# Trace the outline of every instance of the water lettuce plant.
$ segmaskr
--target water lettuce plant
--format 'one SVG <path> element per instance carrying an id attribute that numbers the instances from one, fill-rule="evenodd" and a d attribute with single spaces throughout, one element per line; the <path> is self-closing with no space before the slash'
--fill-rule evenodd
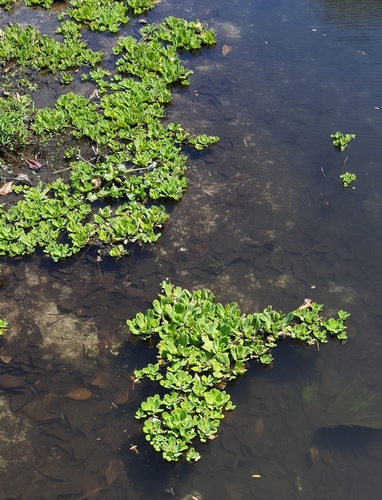
<path id="1" fill-rule="evenodd" d="M 8 323 L 4 320 L 0 319 L 0 336 L 2 336 L 8 328 Z"/>
<path id="2" fill-rule="evenodd" d="M 81 16 L 81 21 L 86 23 L 95 19 L 95 13 L 107 20 L 107 7 L 112 11 L 112 17 L 115 17 L 115 12 L 122 8 L 125 9 L 129 9 L 135 14 L 140 14 L 154 8 L 154 3 L 150 0 L 125 0 L 122 2 L 107 0 L 87 0 L 84 2 L 79 2 L 76 0 L 72 0 L 70 4 L 74 11 L 77 7 L 81 11 L 81 5 L 82 3 L 86 5 L 86 9 L 83 10 Z M 25 5 L 28 7 L 42 6 L 46 9 L 50 9 L 52 7 L 55 0 L 24 0 Z M 6 10 L 9 10 L 13 5 L 17 3 L 17 0 L 0 0 L 0 7 L 2 7 Z M 116 7 L 115 4 L 120 4 L 122 7 Z"/>
<path id="3" fill-rule="evenodd" d="M 352 173 L 346 172 L 340 175 L 340 179 L 342 180 L 344 188 L 345 187 L 347 187 L 356 180 L 356 175 Z"/>
<path id="4" fill-rule="evenodd" d="M 0 151 L 9 150 L 13 150 L 18 147 L 25 145 L 28 141 L 31 134 L 29 128 L 29 126 L 34 116 L 34 107 L 32 99 L 27 95 L 10 94 L 7 96 L 0 98 Z"/>
<path id="5" fill-rule="evenodd" d="M 37 71 L 47 69 L 53 73 L 65 70 L 78 68 L 85 65 L 94 66 L 100 62 L 102 58 L 102 52 L 95 52 L 89 49 L 83 40 L 67 31 L 63 31 L 64 39 L 62 43 L 57 41 L 47 35 L 41 35 L 41 33 L 30 25 L 25 28 L 21 28 L 16 22 L 0 30 L 0 61 L 7 62 L 15 62 L 21 66 L 26 66 Z"/>
<path id="6" fill-rule="evenodd" d="M 38 6 L 40 5 L 47 9 L 49 9 L 53 6 L 54 0 L 24 0 L 26 6 L 29 7 Z"/>
<path id="7" fill-rule="evenodd" d="M 35 110 L 27 97 L 18 99 L 14 105 L 29 107 L 33 112 L 33 117 L 25 113 L 15 129 L 19 135 L 8 140 L 5 133 L 4 140 L 8 149 L 16 146 L 18 138 L 38 142 L 57 137 L 72 145 L 63 154 L 69 161 L 69 167 L 57 172 L 60 177 L 48 184 L 26 185 L 14 184 L 13 189 L 19 197 L 17 203 L 6 210 L 3 205 L 0 215 L 0 255 L 27 255 L 40 248 L 55 261 L 66 259 L 88 245 L 99 245 L 101 253 L 119 257 L 127 253 L 127 246 L 132 243 L 153 243 L 159 238 L 161 227 L 168 217 L 163 202 L 169 199 L 179 200 L 187 186 L 186 169 L 186 156 L 182 154 L 182 145 L 194 146 L 200 151 L 218 142 L 218 137 L 205 135 L 193 136 L 177 123 L 161 124 L 166 115 L 164 106 L 171 101 L 171 86 L 177 84 L 188 85 L 191 71 L 184 67 L 179 58 L 179 51 L 210 46 L 215 42 L 215 35 L 198 21 L 190 22 L 169 17 L 159 25 L 149 25 L 142 28 L 139 41 L 130 36 L 119 40 L 113 51 L 117 57 L 114 70 L 105 70 L 101 66 L 85 74 L 83 80 L 91 80 L 96 87 L 98 102 L 70 91 L 57 99 L 54 107 Z M 60 43 L 40 33 L 30 26 L 24 29 L 15 24 L 5 28 L 0 41 L 0 60 L 14 61 L 37 70 L 48 69 L 52 72 L 61 71 L 61 83 L 70 84 L 73 75 L 64 71 L 85 64 L 93 66 L 101 59 L 101 53 L 89 51 L 82 41 L 78 24 L 66 19 L 57 31 L 64 37 L 64 43 Z M 83 148 L 92 152 L 92 157 L 82 157 Z"/>
<path id="8" fill-rule="evenodd" d="M 4 10 L 10 10 L 11 7 L 15 4 L 17 0 L 0 0 L 0 7 L 4 8 Z"/>
<path id="9" fill-rule="evenodd" d="M 348 146 L 349 142 L 356 137 L 355 134 L 347 134 L 345 135 L 338 131 L 336 133 L 331 135 L 331 137 L 333 140 L 333 145 L 339 148 L 341 150 L 339 151 L 344 151 Z"/>
<path id="10" fill-rule="evenodd" d="M 112 33 L 118 32 L 121 23 L 127 24 L 129 20 L 127 15 L 128 5 L 123 2 L 118 2 L 114 0 L 71 0 L 70 3 L 71 8 L 67 11 L 69 16 L 79 22 L 88 24 L 91 29 L 97 31 L 108 31 Z"/>
<path id="11" fill-rule="evenodd" d="M 236 302 L 225 306 L 214 302 L 214 294 L 204 289 L 191 292 L 163 281 L 162 288 L 164 293 L 152 302 L 152 308 L 143 313 L 139 313 L 131 320 L 127 320 L 127 325 L 131 333 L 145 339 L 153 337 L 158 340 L 157 346 L 158 352 L 156 363 L 134 371 L 136 383 L 145 378 L 159 383 L 166 391 L 163 396 L 155 394 L 142 403 L 136 414 L 136 418 L 144 420 L 143 431 L 148 442 L 169 461 L 177 460 L 184 455 L 189 462 L 201 457 L 192 445 L 196 437 L 202 442 L 216 437 L 224 412 L 236 408 L 224 388 L 226 383 L 244 374 L 249 360 L 254 359 L 267 366 L 273 361 L 272 350 L 279 341 L 287 338 L 301 341 L 310 345 L 327 342 L 330 336 L 335 337 L 344 343 L 347 339 L 345 322 L 349 316 L 347 312 L 340 310 L 337 318 L 327 318 L 322 315 L 323 306 L 309 300 L 298 309 L 287 314 L 276 311 L 269 305 L 262 313 L 242 314 Z"/>

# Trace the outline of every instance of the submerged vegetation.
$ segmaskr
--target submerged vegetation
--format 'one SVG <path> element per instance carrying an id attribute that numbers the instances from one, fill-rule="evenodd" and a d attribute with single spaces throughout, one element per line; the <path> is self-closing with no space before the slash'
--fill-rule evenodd
<path id="1" fill-rule="evenodd" d="M 256 359 L 265 366 L 273 361 L 272 350 L 280 340 L 291 338 L 311 345 L 327 342 L 330 335 L 343 342 L 347 339 L 345 322 L 350 315 L 344 311 L 338 311 L 338 319 L 322 317 L 323 306 L 308 300 L 298 309 L 287 314 L 275 311 L 269 306 L 263 312 L 245 315 L 240 312 L 237 302 L 224 306 L 214 302 L 214 295 L 207 290 L 188 291 L 164 282 L 162 286 L 164 294 L 153 302 L 153 307 L 144 314 L 138 313 L 133 320 L 128 320 L 127 324 L 131 333 L 147 339 L 154 335 L 159 338 L 157 362 L 135 371 L 135 383 L 145 378 L 158 382 L 167 391 L 162 398 L 158 393 L 143 402 L 136 414 L 136 418 L 145 420 L 143 429 L 147 440 L 168 461 L 178 460 L 184 454 L 189 461 L 200 459 L 200 455 L 191 444 L 197 436 L 201 442 L 215 438 L 224 412 L 235 408 L 224 388 L 227 381 L 233 380 L 247 372 L 247 362 L 251 359 Z"/>
<path id="2" fill-rule="evenodd" d="M 87 48 L 86 44 L 81 38 L 79 33 L 80 27 L 74 32 L 63 30 L 64 42 L 60 43 L 47 35 L 43 35 L 37 30 L 31 26 L 24 28 L 19 27 L 17 23 L 5 27 L 4 31 L 0 29 L 0 60 L 4 62 L 14 62 L 23 67 L 26 66 L 36 71 L 40 71 L 46 69 L 53 73 L 62 70 L 73 69 L 88 65 L 93 67 L 101 61 L 103 55 L 102 52 L 95 52 Z"/>
<path id="3" fill-rule="evenodd" d="M 355 376 L 337 385 L 331 386 L 329 392 L 326 387 L 323 391 L 320 383 L 309 382 L 305 383 L 301 395 L 305 413 L 308 417 L 310 422 L 318 427 L 357 426 L 378 429 L 382 429 L 382 398 L 379 385 L 375 390 L 369 389 L 359 375 L 353 375 Z"/>
<path id="4" fill-rule="evenodd" d="M 160 237 L 160 229 L 168 217 L 162 201 L 180 199 L 187 186 L 186 171 L 186 157 L 182 153 L 182 146 L 187 145 L 202 150 L 218 142 L 217 136 L 192 135 L 177 123 L 161 124 L 166 116 L 165 107 L 171 100 L 171 89 L 174 84 L 187 86 L 192 72 L 183 66 L 179 57 L 179 50 L 195 50 L 215 44 L 215 35 L 198 21 L 192 22 L 169 17 L 162 24 L 143 26 L 139 41 L 130 36 L 120 39 L 112 51 L 117 57 L 114 71 L 106 71 L 101 67 L 82 74 L 82 81 L 91 80 L 97 88 L 90 99 L 72 91 L 59 97 L 54 107 L 35 110 L 32 99 L 12 92 L 0 101 L 3 113 L 0 119 L 0 145 L 3 152 L 61 137 L 69 146 L 64 155 L 69 162 L 68 168 L 58 168 L 54 173 L 60 176 L 48 184 L 20 182 L 20 178 L 11 179 L 13 192 L 19 196 L 17 203 L 9 208 L 3 203 L 0 215 L 0 255 L 17 256 L 31 254 L 39 247 L 55 261 L 67 258 L 89 245 L 98 245 L 103 253 L 117 258 L 127 253 L 127 245 L 131 243 L 153 243 Z M 48 70 L 53 74 L 59 72 L 62 84 L 70 84 L 74 77 L 68 71 L 85 65 L 93 67 L 101 61 L 103 53 L 90 51 L 81 37 L 81 25 L 66 19 L 57 31 L 65 40 L 61 43 L 29 26 L 22 28 L 15 24 L 6 27 L 0 34 L 0 60 L 30 68 L 35 71 Z M 115 31 L 119 22 L 127 22 L 127 17 L 113 15 L 122 8 L 140 12 L 147 7 L 145 2 L 78 2 L 72 0 L 69 16 L 79 21 L 88 23 L 95 29 Z M 97 9 L 108 13 L 107 21 Z M 93 155 L 83 155 L 84 148 Z"/>
<path id="5" fill-rule="evenodd" d="M 30 130 L 30 122 L 32 121 L 34 114 L 34 108 L 32 99 L 28 95 L 24 95 L 17 98 L 9 97 L 4 97 L 0 98 L 0 151 L 11 150 L 26 145 L 31 135 Z"/>

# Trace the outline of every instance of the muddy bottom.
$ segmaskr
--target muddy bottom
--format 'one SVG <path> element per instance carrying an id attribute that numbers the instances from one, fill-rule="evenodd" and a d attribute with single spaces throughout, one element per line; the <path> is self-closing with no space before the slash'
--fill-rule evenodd
<path id="1" fill-rule="evenodd" d="M 8 357 L 2 356 L 0 371 L 0 386 L 3 390 L 0 396 L 1 412 L 1 443 L 0 447 L 1 465 L 0 473 L 2 494 L 5 498 L 51 499 L 71 497 L 80 498 L 135 498 L 126 473 L 127 464 L 138 456 L 139 451 L 135 446 L 138 442 L 139 427 L 134 414 L 141 398 L 140 387 L 133 388 L 129 357 L 138 350 L 130 345 L 130 356 L 122 354 L 116 357 L 106 353 L 100 354 L 91 361 L 76 366 L 71 363 L 52 362 L 44 357 L 44 350 L 38 346 L 32 346 Z"/>

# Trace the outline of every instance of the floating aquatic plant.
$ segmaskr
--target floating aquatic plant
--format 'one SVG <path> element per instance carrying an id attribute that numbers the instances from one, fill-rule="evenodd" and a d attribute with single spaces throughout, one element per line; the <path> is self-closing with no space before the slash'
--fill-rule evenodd
<path id="1" fill-rule="evenodd" d="M 374 391 L 366 387 L 365 382 L 358 376 L 354 376 L 354 378 L 344 381 L 338 388 L 333 395 L 327 396 L 322 395 L 320 391 L 320 384 L 304 384 L 302 392 L 302 398 L 305 412 L 310 422 L 318 427 L 357 426 L 382 429 L 382 398 L 380 388 Z"/>
<path id="2" fill-rule="evenodd" d="M 145 339 L 152 337 L 159 338 L 157 362 L 135 371 L 135 383 L 147 378 L 158 383 L 167 390 L 164 396 L 152 396 L 142 403 L 136 414 L 136 418 L 144 420 L 143 431 L 148 442 L 169 461 L 176 460 L 185 454 L 187 460 L 196 460 L 201 457 L 192 445 L 197 436 L 201 442 L 215 438 L 224 412 L 235 408 L 228 395 L 223 389 L 227 381 L 235 379 L 247 371 L 247 362 L 252 358 L 267 366 L 273 361 L 272 350 L 280 340 L 287 338 L 299 340 L 311 344 L 327 341 L 330 335 L 344 342 L 347 337 L 344 322 L 349 316 L 345 311 L 339 311 L 338 318 L 324 318 L 321 314 L 323 306 L 310 301 L 298 309 L 287 314 L 275 311 L 269 305 L 263 312 L 246 315 L 242 314 L 236 302 L 225 306 L 214 302 L 214 295 L 208 290 L 190 291 L 162 282 L 163 294 L 153 301 L 152 308 L 127 321 L 130 332 Z"/>
<path id="3" fill-rule="evenodd" d="M 10 8 L 18 1 L 16 0 L 0 0 L 0 7 L 3 7 L 5 11 L 6 10 L 10 10 Z"/>
<path id="4" fill-rule="evenodd" d="M 7 321 L 0 319 L 0 336 L 2 336 L 8 328 L 8 324 Z"/>
<path id="5" fill-rule="evenodd" d="M 345 187 L 347 187 L 356 180 L 356 175 L 352 173 L 346 172 L 345 173 L 340 175 L 340 179 L 342 180 L 344 188 Z"/>
<path id="6" fill-rule="evenodd" d="M 27 95 L 10 94 L 8 96 L 0 98 L 0 150 L 13 150 L 18 147 L 25 145 L 28 141 L 31 135 L 29 128 L 30 123 L 34 116 L 34 107 L 32 99 Z"/>
<path id="7" fill-rule="evenodd" d="M 94 66 L 100 62 L 102 58 L 102 52 L 95 52 L 89 49 L 84 41 L 66 31 L 62 32 L 66 37 L 63 43 L 57 41 L 47 35 L 43 35 L 37 30 L 31 26 L 22 29 L 17 23 L 15 23 L 5 27 L 4 31 L 0 29 L 0 60 L 6 62 L 15 61 L 21 66 L 26 66 L 38 71 L 47 69 L 53 73 L 60 71 L 77 68 L 85 65 Z"/>
<path id="8" fill-rule="evenodd" d="M 65 150 L 65 155 L 70 161 L 67 181 L 59 179 L 46 185 L 28 186 L 13 185 L 14 192 L 22 196 L 16 205 L 0 214 L 0 255 L 24 255 L 32 253 L 39 247 L 56 261 L 70 257 L 89 244 L 101 245 L 103 255 L 107 246 L 112 257 L 119 257 L 127 253 L 127 245 L 131 243 L 154 243 L 159 237 L 161 228 L 167 217 L 164 206 L 152 203 L 161 199 L 180 199 L 187 186 L 186 171 L 186 157 L 182 153 L 181 145 L 193 145 L 200 151 L 218 142 L 217 136 L 193 136 L 175 122 L 163 127 L 161 122 L 165 117 L 165 104 L 171 100 L 171 85 L 175 83 L 186 85 L 192 72 L 181 64 L 177 51 L 192 46 L 207 46 L 215 41 L 214 34 L 199 22 L 175 22 L 175 18 L 169 18 L 159 26 L 142 28 L 139 42 L 130 36 L 119 41 L 113 52 L 118 56 L 115 71 L 106 71 L 101 66 L 85 75 L 85 79 L 91 79 L 97 87 L 98 104 L 77 93 L 70 92 L 59 97 L 54 107 L 37 110 L 32 120 L 28 120 L 28 129 L 19 134 L 26 143 L 32 134 L 35 141 L 66 134 L 68 141 L 86 141 L 96 153 L 91 160 L 81 157 L 81 146 Z M 74 66 L 74 61 L 66 56 L 69 42 L 74 47 L 80 47 L 84 58 L 78 63 L 93 65 L 98 54 L 84 48 L 77 24 L 65 20 L 58 31 L 66 40 L 63 45 L 29 27 L 24 30 L 15 25 L 7 27 L 0 42 L 0 57 L 7 61 L 12 59 L 36 69 L 48 68 L 53 72 L 61 70 L 61 83 L 70 84 L 72 75 L 63 71 Z M 101 200 L 109 206 L 95 209 L 93 203 Z M 172 42 L 166 39 L 169 32 L 173 34 Z M 114 206 L 117 199 L 121 204 Z M 191 37 L 193 42 L 185 43 Z M 55 60 L 61 54 L 63 59 Z"/>
<path id="9" fill-rule="evenodd" d="M 112 0 L 71 0 L 70 3 L 71 8 L 67 11 L 69 16 L 79 22 L 88 24 L 91 29 L 97 31 L 108 31 L 112 33 L 118 33 L 120 24 L 122 23 L 126 24 L 129 20 L 127 15 L 128 7 L 125 3 Z"/>
<path id="10" fill-rule="evenodd" d="M 336 133 L 331 135 L 331 137 L 333 140 L 333 145 L 337 147 L 342 151 L 343 151 L 347 148 L 350 141 L 356 137 L 355 134 L 345 134 L 345 135 L 338 131 Z"/>

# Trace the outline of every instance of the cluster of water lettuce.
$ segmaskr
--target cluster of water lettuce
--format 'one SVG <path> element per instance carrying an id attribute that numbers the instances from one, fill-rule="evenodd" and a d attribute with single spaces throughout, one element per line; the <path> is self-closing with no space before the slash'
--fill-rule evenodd
<path id="1" fill-rule="evenodd" d="M 12 125 L 14 143 L 5 134 L 3 148 L 11 149 L 34 139 L 62 135 L 66 132 L 70 137 L 93 144 L 94 159 L 83 159 L 77 147 L 67 148 L 66 157 L 71 158 L 69 183 L 60 178 L 45 186 L 14 185 L 12 190 L 23 197 L 17 204 L 8 209 L 3 204 L 0 218 L 0 254 L 13 256 L 31 254 L 39 246 L 56 261 L 69 257 L 91 243 L 108 248 L 111 256 L 118 257 L 127 253 L 126 245 L 133 242 L 153 243 L 160 237 L 159 230 L 167 218 L 165 208 L 156 201 L 163 199 L 179 200 L 188 183 L 185 175 L 187 158 L 181 153 L 181 146 L 187 144 L 201 150 L 217 142 L 217 137 L 204 135 L 192 136 L 176 122 L 163 126 L 161 122 L 165 117 L 165 105 L 171 101 L 171 85 L 176 84 L 189 85 L 188 77 L 193 73 L 181 64 L 178 54 L 179 50 L 192 50 L 214 45 L 215 35 L 198 21 L 192 22 L 169 17 L 158 26 L 148 25 L 141 29 L 141 40 L 136 40 L 130 36 L 123 38 L 114 48 L 116 68 L 112 75 L 101 67 L 83 74 L 83 80 L 92 79 L 97 87 L 98 105 L 79 94 L 70 92 L 60 97 L 53 108 L 34 110 L 32 100 L 18 95 L 0 99 L 0 107 L 11 109 L 0 117 L 0 126 L 4 129 Z M 84 65 L 96 66 L 103 54 L 89 50 L 81 38 L 80 25 L 66 19 L 57 31 L 65 37 L 62 44 L 28 26 L 24 29 L 15 24 L 7 27 L 0 34 L 0 61 L 13 61 L 36 70 L 47 69 L 53 72 L 62 71 L 62 81 L 69 84 L 73 76 L 63 70 Z M 13 108 L 22 104 L 15 129 Z"/>
<path id="2" fill-rule="evenodd" d="M 33 102 L 29 95 L 24 95 L 17 98 L 0 98 L 0 149 L 13 150 L 18 147 L 26 144 L 30 135 L 29 126 L 34 114 L 33 111 Z"/>
<path id="3" fill-rule="evenodd" d="M 104 0 L 70 0 L 70 8 L 67 13 L 67 15 L 79 22 L 87 24 L 92 30 L 101 31 L 108 31 L 112 33 L 117 33 L 121 23 L 125 24 L 129 21 L 128 12 L 130 8 L 137 15 L 154 8 L 154 3 L 150 0 L 130 0 L 126 1 Z"/>
<path id="4" fill-rule="evenodd" d="M 1 337 L 8 328 L 8 323 L 4 320 L 0 319 L 0 335 Z"/>
<path id="5" fill-rule="evenodd" d="M 274 311 L 270 305 L 261 313 L 243 315 L 235 302 L 225 306 L 214 302 L 214 295 L 207 290 L 188 291 L 164 282 L 161 287 L 165 293 L 153 302 L 153 308 L 138 314 L 131 320 L 126 321 L 131 333 L 146 339 L 154 335 L 159 338 L 157 362 L 135 372 L 135 382 L 145 378 L 156 381 L 168 391 L 163 397 L 156 394 L 142 403 L 136 414 L 136 418 L 145 419 L 143 430 L 147 439 L 157 452 L 161 451 L 167 461 L 177 460 L 184 454 L 189 461 L 200 459 L 199 453 L 191 446 L 196 436 L 203 442 L 216 436 L 224 411 L 235 409 L 229 395 L 223 390 L 226 382 L 246 373 L 248 360 L 255 358 L 265 365 L 269 365 L 273 359 L 271 351 L 280 339 L 291 338 L 311 344 L 327 342 L 329 334 L 344 342 L 347 338 L 344 322 L 350 314 L 339 310 L 337 319 L 331 318 L 327 319 L 320 316 L 323 306 L 313 302 L 304 309 L 298 309 L 287 314 Z"/>
<path id="6" fill-rule="evenodd" d="M 105 24 L 103 31 L 107 29 L 113 33 L 113 29 L 108 29 L 116 23 L 126 23 L 130 19 L 126 16 L 130 8 L 134 14 L 139 14 L 154 8 L 154 3 L 150 0 L 123 0 L 119 1 L 111 0 L 70 0 L 69 4 L 71 8 L 70 15 L 79 21 L 87 23 L 94 29 Z M 25 5 L 28 7 L 40 6 L 49 9 L 53 6 L 54 0 L 24 0 Z M 0 0 L 0 6 L 7 10 L 17 4 L 19 0 Z"/>

